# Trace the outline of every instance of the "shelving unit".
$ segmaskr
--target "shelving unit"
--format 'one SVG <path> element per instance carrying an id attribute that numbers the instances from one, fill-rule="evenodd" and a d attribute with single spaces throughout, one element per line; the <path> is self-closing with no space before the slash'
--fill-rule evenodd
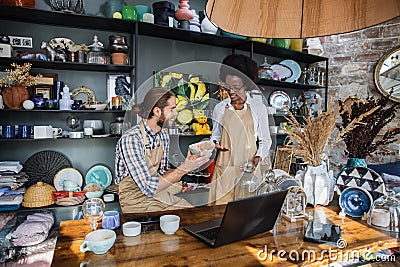
<path id="1" fill-rule="evenodd" d="M 0 58 L 0 69 L 8 67 L 13 62 L 19 63 L 28 62 L 32 63 L 33 69 L 57 71 L 67 71 L 88 73 L 88 80 L 91 73 L 100 73 L 104 75 L 108 73 L 130 73 L 132 81 L 134 79 L 135 88 L 139 87 L 138 78 L 138 69 L 147 64 L 147 60 L 140 59 L 142 49 L 152 49 L 141 45 L 141 37 L 148 37 L 157 38 L 161 41 L 166 40 L 183 42 L 183 45 L 194 45 L 194 49 L 200 45 L 210 47 L 226 48 L 230 51 L 240 51 L 249 52 L 251 56 L 258 54 L 274 58 L 296 60 L 301 66 L 322 62 L 328 71 L 328 59 L 323 57 L 315 56 L 256 42 L 228 37 L 172 28 L 146 23 L 99 17 L 64 13 L 4 5 L 0 4 L 0 20 L 6 28 L 8 22 L 16 22 L 28 25 L 45 25 L 49 27 L 61 27 L 87 31 L 88 35 L 93 31 L 101 31 L 107 34 L 121 34 L 130 36 L 130 65 L 107 65 L 69 62 L 61 62 Z M 113 166 L 115 143 L 118 138 L 91 138 L 89 147 L 85 147 L 86 138 L 76 142 L 69 142 L 61 139 L 45 141 L 31 142 L 16 139 L 12 142 L 3 142 L 1 139 L 2 149 L 0 153 L 0 160 L 24 160 L 38 150 L 55 148 L 68 154 L 69 158 L 76 157 L 75 161 L 83 174 L 93 161 L 105 162 L 109 167 Z M 65 128 L 65 117 L 70 114 L 79 115 L 80 119 L 100 117 L 107 123 L 124 114 L 120 111 L 91 111 L 25 110 L 1 110 L 0 115 L 0 125 L 12 123 L 14 125 L 40 122 L 44 125 L 51 124 L 55 127 Z M 259 85 L 267 86 L 269 90 L 284 90 L 289 93 L 298 94 L 299 91 L 312 90 L 325 90 L 325 103 L 327 103 L 327 84 L 328 76 L 326 71 L 325 80 L 325 86 L 318 86 L 269 80 L 260 80 Z M 57 37 L 49 33 L 47 37 Z M 267 99 L 267 94 L 263 93 Z"/>

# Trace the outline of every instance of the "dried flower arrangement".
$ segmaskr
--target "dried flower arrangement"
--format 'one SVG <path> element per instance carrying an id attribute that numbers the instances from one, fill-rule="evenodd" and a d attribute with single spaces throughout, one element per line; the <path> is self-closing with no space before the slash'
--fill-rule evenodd
<path id="1" fill-rule="evenodd" d="M 355 118 L 346 125 L 346 126 L 336 133 L 336 137 L 330 137 L 335 129 L 337 115 L 340 113 L 340 109 L 337 107 L 334 108 L 334 102 L 331 100 L 327 111 L 323 112 L 320 109 L 316 117 L 312 116 L 303 117 L 305 123 L 299 123 L 292 113 L 288 109 L 289 117 L 285 117 L 292 131 L 286 131 L 286 132 L 290 138 L 289 142 L 286 146 L 287 150 L 292 150 L 294 155 L 300 156 L 306 164 L 319 167 L 326 158 L 325 150 L 328 145 L 332 147 L 340 141 L 342 136 L 355 129 L 362 120 L 364 118 L 372 112 L 370 111 Z"/>
<path id="2" fill-rule="evenodd" d="M 24 63 L 22 66 L 12 62 L 11 66 L 15 69 L 5 69 L 8 74 L 8 75 L 0 79 L 0 86 L 11 87 L 19 86 L 23 87 L 36 85 L 38 82 L 38 80 L 43 76 L 39 74 L 35 76 L 30 75 L 29 72 L 31 68 L 31 63 Z"/>
<path id="3" fill-rule="evenodd" d="M 400 128 L 387 129 L 383 135 L 379 136 L 378 135 L 384 127 L 396 117 L 396 111 L 400 108 L 400 103 L 388 104 L 388 98 L 383 97 L 377 100 L 370 96 L 365 99 L 365 100 L 353 97 L 349 97 L 342 101 L 339 100 L 339 104 L 341 112 L 342 125 L 337 126 L 339 130 L 345 128 L 355 118 L 371 110 L 376 110 L 364 117 L 361 123 L 356 130 L 352 130 L 345 133 L 343 137 L 346 147 L 345 154 L 350 158 L 359 158 L 363 159 L 374 154 L 380 146 L 389 144 L 396 141 L 396 135 L 400 134 Z"/>

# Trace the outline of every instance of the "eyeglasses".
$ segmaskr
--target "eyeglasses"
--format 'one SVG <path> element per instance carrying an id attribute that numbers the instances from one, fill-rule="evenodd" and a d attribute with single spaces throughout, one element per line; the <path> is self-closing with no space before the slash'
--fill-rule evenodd
<path id="1" fill-rule="evenodd" d="M 229 85 L 223 82 L 219 82 L 220 87 L 221 86 L 228 91 L 232 91 L 237 92 L 241 90 L 246 86 L 244 85 L 242 85 L 242 86 L 238 88 L 232 87 Z"/>

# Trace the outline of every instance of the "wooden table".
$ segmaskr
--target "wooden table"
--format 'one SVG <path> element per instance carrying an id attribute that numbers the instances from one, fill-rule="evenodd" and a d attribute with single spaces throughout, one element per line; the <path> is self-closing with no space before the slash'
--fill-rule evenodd
<path id="1" fill-rule="evenodd" d="M 347 217 L 339 218 L 337 207 L 318 207 L 308 211 L 314 216 L 314 221 L 337 224 L 341 226 L 344 239 L 347 243 L 347 247 L 343 249 L 303 241 L 304 226 L 306 221 L 301 219 L 291 223 L 284 219 L 279 222 L 273 231 L 260 234 L 235 243 L 216 248 L 211 248 L 196 239 L 183 230 L 182 226 L 223 216 L 225 205 L 221 206 L 208 206 L 169 212 L 181 216 L 180 228 L 175 235 L 170 236 L 163 234 L 160 230 L 156 230 L 144 233 L 136 237 L 123 237 L 121 228 L 116 230 L 117 236 L 115 244 L 106 254 L 96 255 L 91 252 L 81 253 L 79 247 L 86 234 L 91 231 L 89 224 L 85 220 L 65 221 L 61 222 L 59 235 L 56 246 L 52 265 L 57 267 L 88 266 L 257 266 L 261 265 L 288 266 L 319 266 L 351 257 L 362 255 L 367 252 L 372 252 L 400 246 L 399 239 L 392 237 L 387 233 L 370 227 L 363 221 Z M 133 220 L 141 214 L 122 214 L 122 222 Z M 278 250 L 282 250 L 279 255 L 282 259 L 278 258 Z M 267 250 L 269 254 L 261 253 Z"/>

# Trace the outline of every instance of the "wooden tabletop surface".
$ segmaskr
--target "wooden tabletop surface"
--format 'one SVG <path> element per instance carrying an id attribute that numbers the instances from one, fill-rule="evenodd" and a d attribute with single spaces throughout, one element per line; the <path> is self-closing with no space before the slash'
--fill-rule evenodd
<path id="1" fill-rule="evenodd" d="M 367 252 L 372 252 L 400 246 L 399 239 L 391 237 L 389 233 L 369 227 L 366 222 L 348 217 L 340 218 L 336 207 L 318 207 L 308 210 L 314 221 L 336 224 L 341 226 L 343 238 L 348 245 L 342 249 L 303 241 L 304 227 L 307 221 L 299 218 L 296 222 L 290 222 L 282 218 L 272 231 L 260 234 L 235 243 L 216 248 L 211 248 L 184 231 L 182 227 L 186 225 L 222 217 L 226 205 L 222 206 L 209 206 L 166 212 L 170 214 L 177 214 L 182 218 L 179 230 L 173 236 L 166 235 L 160 230 L 149 231 L 136 237 L 124 237 L 121 228 L 116 230 L 117 236 L 115 244 L 106 254 L 96 255 L 91 252 L 81 253 L 79 247 L 86 234 L 91 231 L 89 223 L 83 220 L 65 221 L 61 223 L 52 265 L 58 267 L 66 266 L 70 267 L 75 266 L 258 266 L 262 265 L 275 266 L 319 266 L 351 257 L 362 255 Z M 132 220 L 144 214 L 122 214 L 121 223 Z"/>

